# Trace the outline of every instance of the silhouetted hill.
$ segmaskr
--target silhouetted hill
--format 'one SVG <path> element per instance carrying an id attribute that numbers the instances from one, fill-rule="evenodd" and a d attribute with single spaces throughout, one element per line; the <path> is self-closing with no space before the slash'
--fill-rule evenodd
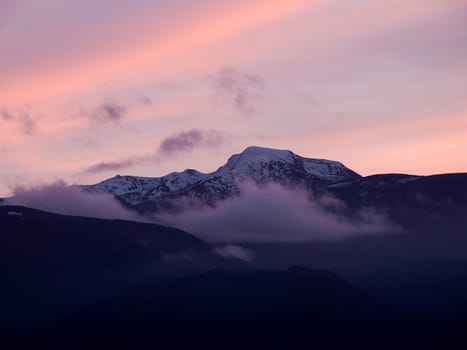
<path id="1" fill-rule="evenodd" d="M 0 322 L 18 322 L 47 320 L 100 297 L 114 295 L 129 287 L 149 279 L 199 272 L 218 266 L 241 265 L 233 259 L 228 261 L 215 256 L 210 245 L 187 233 L 173 228 L 157 225 L 118 220 L 110 220 L 58 215 L 22 207 L 0 206 L 0 270 L 5 288 L 0 291 L 0 301 L 2 308 Z"/>
<path id="2" fill-rule="evenodd" d="M 441 235 L 450 234 L 463 234 L 467 225 L 467 174 L 462 172 L 457 174 L 445 174 L 426 176 L 415 176 L 400 174 L 389 174 L 375 175 L 336 185 L 331 185 L 328 189 L 333 195 L 342 200 L 354 211 L 365 207 L 374 208 L 386 212 L 391 219 L 410 233 L 437 234 Z"/>
<path id="3" fill-rule="evenodd" d="M 285 271 L 260 271 L 238 272 L 218 270 L 191 277 L 157 282 L 135 290 L 128 294 L 101 304 L 86 308 L 67 319 L 21 340 L 17 345 L 26 347 L 31 344 L 48 348 L 86 348 L 90 347 L 127 349 L 134 348 L 201 348 L 205 349 L 264 348 L 282 349 L 287 348 L 342 349 L 386 349 L 449 348 L 458 341 L 438 320 L 427 315 L 417 315 L 378 305 L 359 290 L 328 271 L 295 267 Z"/>

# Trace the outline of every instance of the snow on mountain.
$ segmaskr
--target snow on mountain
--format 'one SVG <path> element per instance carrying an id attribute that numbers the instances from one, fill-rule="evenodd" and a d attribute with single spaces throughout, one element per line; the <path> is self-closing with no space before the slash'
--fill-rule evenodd
<path id="1" fill-rule="evenodd" d="M 252 146 L 245 149 L 242 153 L 234 155 L 228 160 L 227 164 L 220 168 L 217 172 L 223 175 L 232 175 L 236 178 L 243 179 L 253 178 L 259 180 L 270 177 L 279 177 L 287 175 L 284 171 L 285 168 L 293 168 L 307 175 L 323 180 L 335 182 L 343 181 L 359 176 L 339 162 L 321 159 L 313 159 L 301 157 L 288 150 L 278 150 L 267 148 Z"/>
<path id="2" fill-rule="evenodd" d="M 339 162 L 321 159 L 312 159 L 299 156 L 288 150 L 279 150 L 252 146 L 245 149 L 242 153 L 231 156 L 226 164 L 212 173 L 204 174 L 192 169 L 188 169 L 182 172 L 174 172 L 162 177 L 153 178 L 129 176 L 116 176 L 95 185 L 81 186 L 85 191 L 94 193 L 99 192 L 106 192 L 115 195 L 131 206 L 139 206 L 159 200 L 185 198 L 198 200 L 211 205 L 217 200 L 226 198 L 239 192 L 238 185 L 244 181 L 253 181 L 259 185 L 271 182 L 277 182 L 289 187 L 298 184 L 309 186 L 313 183 L 324 183 L 329 184 L 353 180 L 361 177 L 357 174 Z"/>
<path id="3" fill-rule="evenodd" d="M 188 169 L 182 172 L 174 172 L 162 177 L 157 177 L 153 178 L 149 177 L 123 176 L 118 175 L 112 178 L 103 181 L 95 185 L 81 186 L 81 188 L 88 192 L 95 193 L 105 192 L 110 193 L 122 199 L 130 205 L 136 205 L 147 200 L 163 197 L 186 187 L 203 179 L 206 175 L 192 169 Z"/>

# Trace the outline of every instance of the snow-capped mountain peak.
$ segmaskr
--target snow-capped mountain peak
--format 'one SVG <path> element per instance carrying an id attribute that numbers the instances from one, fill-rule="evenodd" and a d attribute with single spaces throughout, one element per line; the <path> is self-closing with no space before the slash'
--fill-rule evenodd
<path id="1" fill-rule="evenodd" d="M 293 162 L 293 158 L 294 154 L 290 151 L 286 150 L 279 150 L 273 149 L 254 146 L 251 146 L 246 148 L 243 152 L 231 156 L 226 164 L 219 169 L 234 170 L 243 168 L 252 164 L 263 163 L 267 163 L 273 161 L 280 162 Z"/>
<path id="2" fill-rule="evenodd" d="M 318 159 L 306 158 L 299 156 L 288 150 L 281 150 L 254 146 L 250 146 L 240 153 L 231 156 L 226 164 L 217 170 L 218 173 L 231 173 L 233 176 L 242 178 L 249 177 L 256 178 L 259 176 L 277 175 L 275 176 L 287 176 L 288 174 L 281 170 L 287 169 L 302 172 L 319 179 L 330 181 L 342 181 L 359 175 L 347 168 L 341 163 L 323 159 Z"/>
<path id="3" fill-rule="evenodd" d="M 95 185 L 81 187 L 87 192 L 106 192 L 115 195 L 131 206 L 145 206 L 150 202 L 171 199 L 188 198 L 211 204 L 218 200 L 224 199 L 239 193 L 239 184 L 245 181 L 250 181 L 260 184 L 275 182 L 287 186 L 300 185 L 313 188 L 313 183 L 333 183 L 352 180 L 361 177 L 359 175 L 338 162 L 327 160 L 306 158 L 299 156 L 288 150 L 282 150 L 252 146 L 239 153 L 230 157 L 227 163 L 214 172 L 205 174 L 192 169 L 187 169 L 182 172 L 173 172 L 165 176 L 152 178 L 146 177 L 124 176 L 116 176 Z"/>

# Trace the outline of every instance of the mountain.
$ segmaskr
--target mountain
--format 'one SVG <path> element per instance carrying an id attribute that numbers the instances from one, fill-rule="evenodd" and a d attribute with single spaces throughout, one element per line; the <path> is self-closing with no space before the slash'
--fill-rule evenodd
<path id="1" fill-rule="evenodd" d="M 364 293 L 329 271 L 312 269 L 296 266 L 284 271 L 228 271 L 219 269 L 190 277 L 156 282 L 131 291 L 123 296 L 83 308 L 66 319 L 19 340 L 15 343 L 29 349 L 32 345 L 50 349 L 116 348 L 121 349 L 153 349 L 155 344 L 161 348 L 237 349 L 241 347 L 267 349 L 301 348 L 328 349 L 356 348 L 361 349 L 398 349 L 453 348 L 460 343 L 460 339 L 452 338 L 443 321 L 426 314 L 419 315 L 403 311 L 395 307 L 385 307 L 376 303 Z"/>
<path id="2" fill-rule="evenodd" d="M 8 287 L 0 289 L 0 325 L 4 322 L 33 322 L 49 319 L 87 302 L 97 300 L 99 296 L 116 294 L 149 278 L 156 278 L 197 272 L 220 266 L 233 266 L 240 267 L 245 265 L 233 259 L 223 259 L 214 255 L 210 245 L 186 232 L 174 228 L 158 225 L 119 220 L 108 220 L 52 214 L 24 207 L 10 206 L 0 206 L 0 270 L 3 285 Z"/>
<path id="3" fill-rule="evenodd" d="M 153 348 L 155 344 L 163 348 L 197 347 L 204 348 L 297 348 L 308 347 L 328 349 L 356 348 L 365 349 L 465 349 L 467 342 L 467 257 L 465 248 L 467 244 L 467 173 L 424 176 L 401 174 L 382 174 L 363 177 L 337 162 L 304 158 L 287 151 L 250 147 L 242 153 L 232 156 L 224 166 L 209 175 L 190 170 L 158 178 L 116 177 L 92 186 L 82 186 L 88 192 L 111 192 L 127 206 L 142 212 L 183 209 L 185 205 L 214 205 L 219 201 L 238 195 L 244 182 L 251 182 L 261 187 L 269 183 L 278 183 L 289 188 L 298 188 L 338 200 L 339 206 L 323 208 L 340 219 L 347 219 L 363 211 L 382 213 L 399 228 L 397 234 L 363 236 L 340 241 L 280 242 L 243 242 L 241 248 L 252 253 L 253 260 L 247 265 L 234 259 L 224 259 L 214 254 L 218 250 L 187 232 L 159 225 L 58 215 L 21 207 L 0 206 L 0 274 L 5 287 L 0 290 L 0 341 L 6 340 L 5 348 L 83 348 L 87 347 L 116 348 Z M 284 236 L 294 228 L 292 220 L 284 220 Z M 312 266 L 316 269 L 298 267 L 282 270 L 292 265 Z M 230 223 L 219 227 L 219 237 Z M 43 325 L 31 332 L 30 325 Z M 241 271 L 228 271 L 231 266 Z M 279 197 L 279 206 L 285 206 Z"/>
<path id="4" fill-rule="evenodd" d="M 420 232 L 424 234 L 435 233 L 442 235 L 458 233 L 464 236 L 467 225 L 467 177 L 467 173 L 455 173 L 424 176 L 418 176 L 402 174 L 386 174 L 367 176 L 356 180 L 328 186 L 328 192 L 345 202 L 348 208 L 355 210 L 363 208 L 374 208 L 378 210 L 384 210 L 391 219 L 409 232 Z"/>
<path id="5" fill-rule="evenodd" d="M 332 184 L 356 180 L 362 177 L 339 162 L 321 159 L 314 159 L 301 157 L 288 150 L 279 150 L 252 146 L 245 149 L 242 153 L 231 156 L 225 165 L 214 172 L 205 174 L 192 169 L 188 169 L 182 172 L 174 172 L 162 177 L 154 178 L 127 176 L 117 176 L 94 185 L 80 186 L 84 190 L 92 193 L 105 192 L 113 194 L 125 204 L 142 212 L 150 212 L 174 209 L 182 203 L 186 205 L 213 205 L 218 201 L 239 194 L 239 185 L 245 181 L 249 181 L 259 185 L 275 182 L 288 187 L 302 186 L 317 191 Z"/>
<path id="6" fill-rule="evenodd" d="M 326 194 L 345 203 L 345 207 L 338 207 L 339 214 L 358 218 L 358 213 L 370 208 L 386 215 L 393 222 L 408 232 L 437 233 L 447 231 L 461 233 L 467 224 L 467 218 L 464 214 L 467 209 L 467 174 L 460 173 L 423 176 L 404 174 L 382 174 L 363 177 L 339 162 L 327 160 L 305 158 L 297 155 L 290 151 L 248 146 L 242 153 L 231 156 L 227 163 L 214 172 L 206 174 L 191 169 L 157 178 L 147 178 L 128 176 L 118 176 L 90 186 L 81 186 L 86 192 L 110 192 L 125 205 L 144 214 L 151 213 L 180 211 L 190 207 L 215 206 L 217 202 L 239 195 L 242 188 L 242 183 L 249 182 L 261 187 L 269 183 L 277 183 L 287 188 L 297 188 L 310 192 L 316 197 Z"/>

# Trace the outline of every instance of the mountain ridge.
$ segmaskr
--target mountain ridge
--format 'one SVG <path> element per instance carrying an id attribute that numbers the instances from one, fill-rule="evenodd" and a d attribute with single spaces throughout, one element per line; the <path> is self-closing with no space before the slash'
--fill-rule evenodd
<path id="1" fill-rule="evenodd" d="M 87 192 L 94 193 L 106 192 L 112 194 L 131 207 L 145 207 L 148 203 L 156 201 L 169 201 L 182 198 L 188 201 L 200 201 L 204 204 L 213 205 L 218 201 L 236 195 L 240 193 L 239 184 L 249 181 L 261 186 L 273 182 L 289 187 L 293 187 L 299 185 L 315 189 L 321 185 L 354 180 L 361 178 L 359 174 L 337 161 L 302 157 L 288 150 L 283 150 L 253 146 L 249 146 L 241 153 L 232 155 L 225 164 L 212 173 L 202 173 L 193 169 L 187 169 L 181 172 L 173 172 L 161 177 L 116 176 L 93 185 L 80 185 L 81 189 Z"/>

